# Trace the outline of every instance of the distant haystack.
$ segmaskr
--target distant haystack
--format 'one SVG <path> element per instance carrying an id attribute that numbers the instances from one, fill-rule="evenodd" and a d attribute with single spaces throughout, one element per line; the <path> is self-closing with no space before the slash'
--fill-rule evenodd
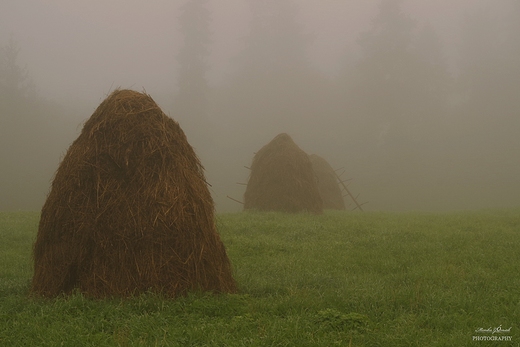
<path id="1" fill-rule="evenodd" d="M 216 292 L 235 292 L 236 288 L 228 258 L 215 226 L 213 201 L 206 184 L 202 165 L 178 123 L 165 115 L 149 95 L 128 90 L 117 90 L 104 100 L 86 123 L 81 133 L 71 146 L 56 172 L 50 193 L 42 209 L 38 233 L 34 248 L 34 275 L 31 289 L 34 294 L 51 297 L 77 289 L 90 297 L 129 296 L 150 290 L 174 297 L 196 290 Z"/>
<path id="2" fill-rule="evenodd" d="M 276 136 L 273 140 L 258 151 L 253 159 L 250 176 L 244 196 L 244 209 L 254 209 L 268 211 L 297 212 L 304 211 L 315 213 L 323 213 L 323 204 L 319 193 L 315 175 L 311 163 L 307 154 L 297 146 L 288 134 L 283 133 Z"/>
<path id="3" fill-rule="evenodd" d="M 339 186 L 337 177 L 334 170 L 326 160 L 318 155 L 312 154 L 309 157 L 316 175 L 320 194 L 323 201 L 323 209 L 345 210 L 345 203 Z"/>

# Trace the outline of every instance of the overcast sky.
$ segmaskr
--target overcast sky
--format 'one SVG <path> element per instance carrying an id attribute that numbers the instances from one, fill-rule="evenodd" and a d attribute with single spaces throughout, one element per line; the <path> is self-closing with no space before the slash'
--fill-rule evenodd
<path id="1" fill-rule="evenodd" d="M 21 47 L 20 62 L 26 65 L 29 73 L 42 95 L 57 100 L 94 99 L 98 101 L 110 91 L 118 86 L 140 90 L 144 88 L 151 94 L 173 91 L 176 87 L 176 74 L 175 55 L 182 46 L 178 25 L 179 8 L 186 1 L 156 0 L 145 1 L 117 0 L 96 0 L 82 1 L 60 0 L 1 0 L 0 5 L 0 44 L 5 44 L 11 34 Z M 309 58 L 322 72 L 332 75 L 344 58 L 356 56 L 356 39 L 359 33 L 369 28 L 371 17 L 375 14 L 379 0 L 299 0 L 301 7 L 300 15 L 304 31 L 313 39 L 309 51 Z M 230 61 L 238 51 L 240 39 L 246 35 L 249 16 L 246 0 L 212 0 L 210 4 L 213 20 L 213 38 L 210 81 L 215 84 L 223 80 L 230 70 Z M 464 13 L 475 8 L 490 6 L 491 0 L 405 0 L 404 7 L 419 22 L 430 21 L 438 28 L 442 37 L 448 45 L 456 43 L 459 25 Z"/>

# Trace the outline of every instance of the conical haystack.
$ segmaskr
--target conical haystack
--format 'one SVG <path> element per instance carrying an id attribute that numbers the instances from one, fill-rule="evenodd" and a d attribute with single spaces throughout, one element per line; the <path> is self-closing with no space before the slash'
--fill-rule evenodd
<path id="1" fill-rule="evenodd" d="M 337 177 L 334 170 L 326 160 L 318 155 L 313 154 L 309 156 L 313 169 L 317 178 L 317 182 L 320 195 L 323 201 L 323 209 L 345 210 L 345 203 L 338 182 Z"/>
<path id="2" fill-rule="evenodd" d="M 50 193 L 42 209 L 38 233 L 34 248 L 34 275 L 31 289 L 34 294 L 50 297 L 76 289 L 88 296 L 95 297 L 135 295 L 149 290 L 173 297 L 195 290 L 218 292 L 235 292 L 236 288 L 228 258 L 215 226 L 213 201 L 204 178 L 203 167 L 178 123 L 165 115 L 150 96 L 129 90 L 117 90 L 104 100 L 84 126 L 80 135 L 72 144 L 57 170 Z"/>
<path id="3" fill-rule="evenodd" d="M 297 212 L 304 211 L 315 213 L 323 213 L 323 204 L 319 193 L 315 176 L 308 155 L 296 145 L 288 134 L 283 133 L 276 136 L 273 140 L 258 151 L 253 159 L 250 176 L 244 196 L 244 209 L 254 209 L 268 211 Z"/>

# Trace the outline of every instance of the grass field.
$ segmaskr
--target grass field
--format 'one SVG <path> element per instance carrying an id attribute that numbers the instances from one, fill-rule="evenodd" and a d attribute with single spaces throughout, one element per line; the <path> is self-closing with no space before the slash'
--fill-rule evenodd
<path id="1" fill-rule="evenodd" d="M 271 213 L 242 213 L 218 215 L 218 228 L 232 261 L 240 294 L 215 296 L 197 293 L 173 301 L 151 293 L 131 299 L 89 300 L 79 294 L 51 300 L 28 298 L 28 290 L 32 272 L 31 249 L 37 230 L 38 214 L 32 212 L 0 213 L 0 346 L 391 346 L 520 346 L 520 210 L 487 211 L 447 213 L 370 213 L 328 212 L 320 216 Z M 483 339 L 510 336 L 510 341 L 475 341 L 473 335 Z M 509 332 L 487 333 L 474 330 L 501 327 Z"/>

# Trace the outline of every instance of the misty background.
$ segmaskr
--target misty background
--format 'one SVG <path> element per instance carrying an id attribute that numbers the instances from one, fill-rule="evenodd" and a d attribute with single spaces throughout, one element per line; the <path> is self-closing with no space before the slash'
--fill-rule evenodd
<path id="1" fill-rule="evenodd" d="M 350 1 L 328 0 L 214 0 L 164 1 L 93 0 L 86 2 L 59 0 L 2 0 L 0 8 L 0 210 L 39 210 L 46 198 L 54 173 L 63 155 L 101 101 L 117 87 L 148 92 L 167 114 L 178 121 L 201 159 L 218 212 L 242 210 L 242 206 L 226 196 L 241 200 L 249 173 L 245 166 L 250 166 L 253 154 L 280 132 L 287 132 L 304 151 L 324 157 L 334 168 L 345 168 L 344 179 L 351 178 L 349 189 L 359 196 L 365 210 L 403 211 L 408 210 L 436 211 L 520 207 L 520 2 L 513 0 L 360 0 Z"/>

